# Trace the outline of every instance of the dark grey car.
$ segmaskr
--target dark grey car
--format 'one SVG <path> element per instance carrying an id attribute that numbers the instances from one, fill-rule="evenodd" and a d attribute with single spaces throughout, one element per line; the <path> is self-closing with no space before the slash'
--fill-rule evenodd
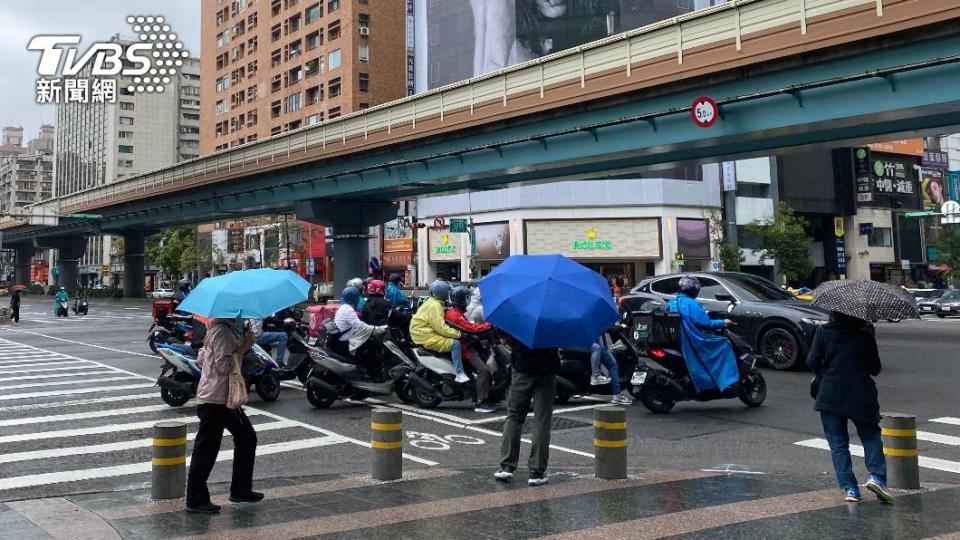
<path id="1" fill-rule="evenodd" d="M 766 279 L 743 273 L 685 273 L 666 275 L 645 279 L 620 300 L 620 311 L 637 311 L 648 301 L 664 303 L 679 292 L 679 279 L 685 275 L 696 277 L 702 283 L 698 301 L 713 318 L 729 318 L 737 324 L 731 330 L 752 345 L 771 367 L 780 370 L 795 369 L 804 365 L 805 359 L 817 327 L 827 322 L 829 316 L 825 311 L 798 300 Z"/>

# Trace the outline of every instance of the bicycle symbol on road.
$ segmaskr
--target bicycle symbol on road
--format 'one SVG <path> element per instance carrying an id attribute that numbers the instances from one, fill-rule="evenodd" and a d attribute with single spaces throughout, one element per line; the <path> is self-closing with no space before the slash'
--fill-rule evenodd
<path id="1" fill-rule="evenodd" d="M 485 444 L 484 440 L 475 437 L 455 434 L 443 435 L 411 431 L 407 431 L 406 436 L 411 446 L 421 449 L 445 451 L 450 449 L 452 444 L 479 445 Z"/>

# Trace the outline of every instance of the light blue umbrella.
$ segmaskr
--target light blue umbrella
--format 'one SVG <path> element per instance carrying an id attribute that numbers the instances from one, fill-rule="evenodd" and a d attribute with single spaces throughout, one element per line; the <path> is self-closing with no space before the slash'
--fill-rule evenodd
<path id="1" fill-rule="evenodd" d="M 288 270 L 254 269 L 233 272 L 220 276 L 204 279 L 198 285 L 176 309 L 212 318 L 265 318 L 282 309 L 306 300 L 310 284 L 296 273 Z"/>
<path id="2" fill-rule="evenodd" d="M 508 258 L 480 282 L 486 321 L 503 330 L 530 348 L 569 347 L 589 348 L 607 327 L 617 321 L 618 313 L 606 280 L 596 272 L 562 255 L 515 255 Z"/>

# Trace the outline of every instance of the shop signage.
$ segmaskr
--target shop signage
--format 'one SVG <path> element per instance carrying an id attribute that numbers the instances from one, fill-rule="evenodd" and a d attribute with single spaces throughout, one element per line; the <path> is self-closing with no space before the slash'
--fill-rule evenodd
<path id="1" fill-rule="evenodd" d="M 443 229 L 431 228 L 428 232 L 428 246 L 429 260 L 438 262 L 449 261 L 458 261 L 461 257 L 460 247 L 461 239 L 461 234 L 450 233 L 448 228 Z"/>
<path id="2" fill-rule="evenodd" d="M 960 199 L 960 171 L 949 171 L 947 174 L 947 182 L 946 184 L 948 199 L 952 200 L 956 200 Z"/>
<path id="3" fill-rule="evenodd" d="M 949 166 L 949 161 L 947 152 L 928 150 L 924 150 L 921 159 L 921 165 L 924 167 L 946 170 Z"/>
<path id="4" fill-rule="evenodd" d="M 859 235 L 871 235 L 873 231 L 873 223 L 859 223 Z"/>
<path id="5" fill-rule="evenodd" d="M 595 227 L 587 228 L 585 232 L 586 239 L 574 240 L 572 246 L 574 250 L 613 250 L 612 243 L 610 240 L 598 239 L 599 230 Z"/>
<path id="6" fill-rule="evenodd" d="M 478 260 L 501 260 L 505 259 L 510 255 L 511 249 L 511 243 L 509 223 L 505 222 L 493 223 L 475 224 L 471 232 L 475 235 L 475 248 L 474 252 Z"/>
<path id="7" fill-rule="evenodd" d="M 101 269 L 101 273 L 105 275 L 109 274 L 110 272 L 110 266 L 108 265 L 102 265 Z"/>
<path id="8" fill-rule="evenodd" d="M 869 144 L 868 147 L 872 150 L 878 152 L 882 152 L 911 155 L 916 156 L 922 156 L 924 149 L 924 140 L 921 138 L 896 140 L 886 142 Z"/>
<path id="9" fill-rule="evenodd" d="M 404 217 L 399 217 L 384 224 L 383 231 L 383 252 L 413 251 L 413 231 L 409 219 Z"/>
<path id="10" fill-rule="evenodd" d="M 857 202 L 871 202 L 873 199 L 873 185 L 869 163 L 869 152 L 867 148 L 856 148 L 854 151 L 854 175 L 856 186 L 857 198 Z"/>
<path id="11" fill-rule="evenodd" d="M 406 252 L 385 252 L 383 255 L 382 264 L 384 268 L 404 268 L 410 265 L 414 264 L 414 254 L 411 250 Z"/>
<path id="12" fill-rule="evenodd" d="M 947 199 L 947 190 L 945 185 L 944 170 L 942 169 L 923 168 L 921 171 L 921 190 L 924 209 L 938 209 Z"/>
<path id="13" fill-rule="evenodd" d="M 839 238 L 844 236 L 845 232 L 844 225 L 844 217 L 834 217 L 834 228 L 835 236 Z"/>
<path id="14" fill-rule="evenodd" d="M 874 177 L 874 191 L 881 193 L 900 195 L 915 195 L 915 189 L 914 184 L 908 173 L 906 165 L 902 160 L 874 159 L 872 162 L 872 169 Z"/>
<path id="15" fill-rule="evenodd" d="M 693 121 L 698 127 L 705 128 L 709 128 L 716 122 L 719 117 L 719 108 L 717 104 L 712 98 L 705 96 L 701 96 L 694 99 L 691 109 L 691 117 Z"/>
<path id="16" fill-rule="evenodd" d="M 736 191 L 737 187 L 736 180 L 736 163 L 732 161 L 727 161 L 722 163 L 722 187 L 723 191 Z"/>
<path id="17" fill-rule="evenodd" d="M 468 228 L 468 223 L 467 219 L 458 218 L 454 218 L 450 220 L 450 233 L 466 233 Z"/>
<path id="18" fill-rule="evenodd" d="M 841 276 L 846 274 L 846 262 L 845 243 L 843 237 L 838 237 L 836 240 L 836 273 Z"/>

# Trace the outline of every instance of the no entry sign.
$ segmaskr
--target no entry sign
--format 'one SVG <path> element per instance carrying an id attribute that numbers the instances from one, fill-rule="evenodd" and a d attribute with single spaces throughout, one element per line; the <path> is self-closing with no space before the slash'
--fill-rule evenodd
<path id="1" fill-rule="evenodd" d="M 717 104 L 712 98 L 705 96 L 699 96 L 693 102 L 691 109 L 691 116 L 694 123 L 701 128 L 709 128 L 716 122 L 719 117 L 719 109 Z"/>

